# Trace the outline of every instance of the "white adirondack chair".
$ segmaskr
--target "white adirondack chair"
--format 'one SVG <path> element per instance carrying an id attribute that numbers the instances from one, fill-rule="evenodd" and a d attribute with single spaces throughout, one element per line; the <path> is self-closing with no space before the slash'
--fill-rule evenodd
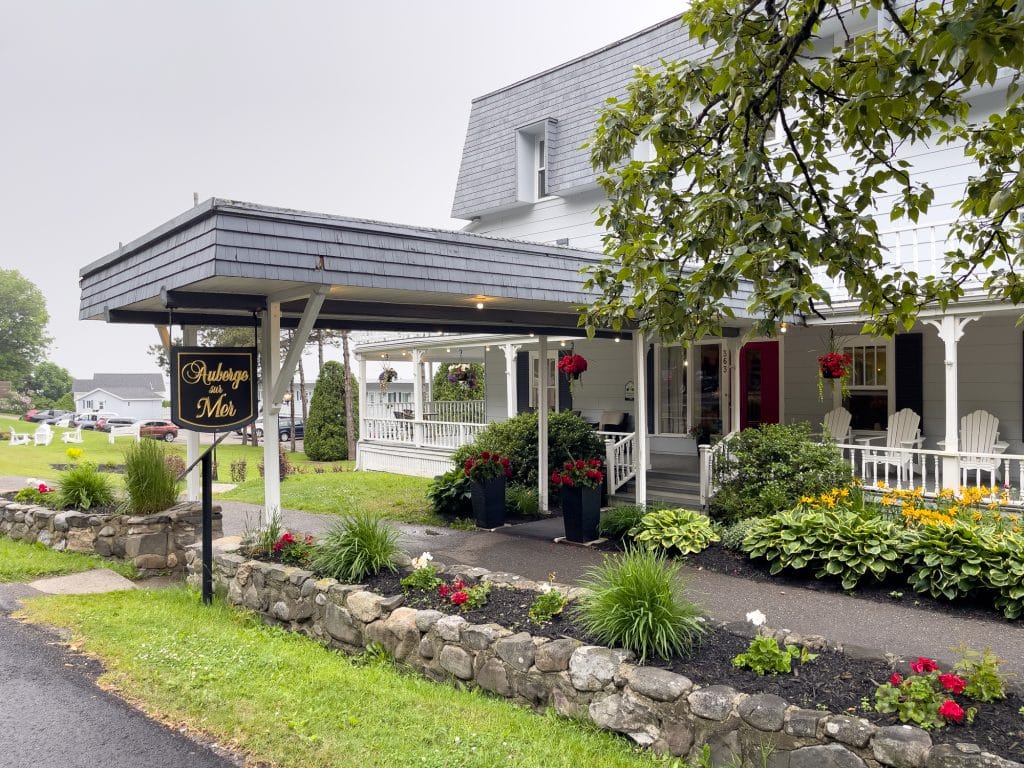
<path id="1" fill-rule="evenodd" d="M 62 441 L 67 444 L 76 443 L 83 444 L 82 430 L 81 426 L 74 429 L 66 431 L 62 434 Z"/>
<path id="2" fill-rule="evenodd" d="M 876 475 L 879 467 L 882 467 L 881 479 L 887 478 L 890 467 L 895 467 L 897 474 L 897 480 L 900 485 L 904 477 L 910 478 L 913 470 L 914 453 L 910 453 L 907 449 L 920 447 L 923 442 L 920 432 L 920 416 L 909 408 L 905 408 L 890 415 L 885 436 L 885 448 L 866 450 L 863 456 L 862 475 L 868 479 L 867 466 L 874 466 Z M 882 439 L 882 436 L 857 438 L 858 442 L 870 445 L 873 441 Z"/>
<path id="3" fill-rule="evenodd" d="M 980 473 L 986 472 L 991 474 L 991 482 L 996 483 L 1001 461 L 992 455 L 999 452 L 996 447 L 998 439 L 998 418 L 986 411 L 978 409 L 962 417 L 960 423 L 959 449 L 960 453 L 959 460 L 963 485 L 967 485 L 967 472 L 974 469 L 977 473 L 976 480 L 980 482 Z"/>
<path id="4" fill-rule="evenodd" d="M 35 446 L 47 446 L 52 442 L 54 434 L 50 425 L 42 424 L 36 430 L 33 437 Z"/>
<path id="5" fill-rule="evenodd" d="M 26 433 L 19 433 L 12 429 L 10 435 L 10 445 L 14 446 L 19 445 L 27 445 L 30 441 L 30 436 Z"/>
<path id="6" fill-rule="evenodd" d="M 849 411 L 840 406 L 826 413 L 822 421 L 822 436 L 830 438 L 837 443 L 849 443 L 851 436 L 851 430 L 850 426 L 852 417 Z"/>

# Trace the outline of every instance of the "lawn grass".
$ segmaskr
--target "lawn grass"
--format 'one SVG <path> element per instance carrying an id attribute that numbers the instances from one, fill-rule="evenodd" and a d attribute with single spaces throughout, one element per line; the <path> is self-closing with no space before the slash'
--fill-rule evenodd
<path id="1" fill-rule="evenodd" d="M 524 768 L 596 765 L 610 768 L 662 764 L 662 760 L 636 751 L 625 740 L 552 716 L 539 716 L 525 708 L 480 694 L 434 683 L 381 663 L 361 666 L 303 636 L 264 626 L 259 619 L 221 604 L 203 608 L 194 593 L 182 588 L 28 600 L 22 615 L 32 621 L 68 628 L 84 651 L 98 657 L 107 669 L 102 679 L 160 719 L 181 722 L 283 768 L 426 766 L 430 768 Z"/>
<path id="2" fill-rule="evenodd" d="M 57 576 L 100 568 L 109 568 L 130 579 L 136 578 L 138 574 L 134 566 L 128 563 L 104 559 L 99 556 L 68 552 L 59 552 L 48 548 L 41 544 L 18 541 L 0 537 L 0 582 L 25 582 L 48 576 Z"/>

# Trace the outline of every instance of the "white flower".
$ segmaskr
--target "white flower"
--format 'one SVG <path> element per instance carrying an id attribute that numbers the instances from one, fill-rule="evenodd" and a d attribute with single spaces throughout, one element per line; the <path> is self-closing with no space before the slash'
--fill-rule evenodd
<path id="1" fill-rule="evenodd" d="M 539 591 L 543 594 L 547 594 L 551 592 L 554 588 L 553 584 L 549 582 L 544 582 L 539 587 Z"/>
<path id="2" fill-rule="evenodd" d="M 429 563 L 433 560 L 433 558 L 430 552 L 424 552 L 419 556 L 411 561 L 413 568 L 417 570 L 428 567 Z"/>
<path id="3" fill-rule="evenodd" d="M 27 478 L 26 485 L 28 487 L 37 487 L 41 481 L 35 478 Z"/>
<path id="4" fill-rule="evenodd" d="M 767 616 L 760 610 L 756 609 L 746 614 L 746 620 L 751 623 L 756 627 L 759 627 L 765 624 Z"/>

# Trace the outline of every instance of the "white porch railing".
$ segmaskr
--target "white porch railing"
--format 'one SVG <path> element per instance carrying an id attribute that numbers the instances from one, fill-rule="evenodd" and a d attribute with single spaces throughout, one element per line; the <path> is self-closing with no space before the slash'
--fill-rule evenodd
<path id="1" fill-rule="evenodd" d="M 414 446 L 455 449 L 473 441 L 486 425 L 461 422 L 450 422 L 407 419 L 368 418 L 363 420 L 362 440 L 380 442 L 396 443 Z"/>
<path id="2" fill-rule="evenodd" d="M 424 417 L 428 420 L 482 424 L 485 420 L 485 400 L 472 400 L 470 401 L 424 401 Z M 370 403 L 359 405 L 368 419 L 399 419 L 406 420 L 407 415 L 413 415 L 415 405 L 411 402 L 400 402 L 396 403 Z"/>
<path id="3" fill-rule="evenodd" d="M 728 439 L 737 432 L 733 431 L 713 445 L 704 444 L 698 445 L 699 473 L 699 500 L 702 508 L 707 506 L 717 491 L 722 478 L 722 471 L 715 471 L 715 464 L 728 455 L 727 449 Z"/>
<path id="4" fill-rule="evenodd" d="M 636 438 L 635 433 L 624 433 L 597 432 L 605 440 L 606 454 L 606 479 L 609 497 L 619 489 L 636 476 Z"/>

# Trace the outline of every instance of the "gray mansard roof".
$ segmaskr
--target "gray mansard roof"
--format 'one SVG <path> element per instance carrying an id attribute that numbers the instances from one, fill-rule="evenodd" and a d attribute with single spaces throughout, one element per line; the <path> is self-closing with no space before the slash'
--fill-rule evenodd
<path id="1" fill-rule="evenodd" d="M 547 119 L 557 121 L 549 135 L 548 160 L 548 192 L 553 195 L 563 195 L 573 190 L 595 184 L 596 176 L 590 164 L 588 152 L 580 148 L 592 136 L 599 110 L 609 96 L 624 96 L 637 64 L 657 69 L 661 60 L 691 58 L 703 49 L 689 38 L 678 17 L 674 17 L 601 49 L 480 97 L 473 101 L 452 211 L 454 217 L 465 219 L 517 204 L 516 130 Z"/>

